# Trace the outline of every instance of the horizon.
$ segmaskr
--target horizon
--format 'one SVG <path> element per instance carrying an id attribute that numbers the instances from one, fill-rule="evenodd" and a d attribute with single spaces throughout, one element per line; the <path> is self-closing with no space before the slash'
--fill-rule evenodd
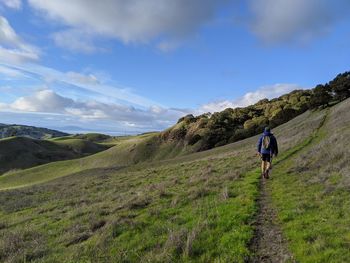
<path id="1" fill-rule="evenodd" d="M 347 51 L 350 41 L 350 19 L 347 15 L 350 5 L 346 0 L 329 1 L 273 0 L 241 1 L 226 0 L 216 1 L 162 1 L 156 0 L 125 2 L 113 1 L 87 2 L 83 0 L 51 2 L 40 0 L 0 0 L 0 101 L 0 123 L 15 123 L 59 130 L 71 126 L 87 131 L 92 130 L 102 133 L 118 133 L 131 134 L 162 130 L 173 125 L 182 116 L 251 105 L 264 98 L 272 99 L 296 89 L 308 89 L 327 82 L 338 74 L 349 70 L 350 55 Z"/>
<path id="2" fill-rule="evenodd" d="M 29 122 L 25 122 L 24 120 L 24 123 L 8 123 L 10 122 L 4 123 L 0 122 L 0 126 L 1 124 L 8 125 L 12 125 L 31 126 L 39 128 L 44 128 L 58 131 L 63 132 L 70 134 L 80 134 L 97 133 L 106 134 L 112 136 L 125 136 L 140 135 L 144 133 L 160 132 L 164 130 L 160 129 L 158 130 L 140 131 L 132 131 L 132 132 L 125 130 L 115 131 L 101 130 L 88 128 L 84 128 L 77 126 L 72 125 L 68 126 L 59 127 L 53 126 L 46 126 L 48 127 L 40 126 L 34 126 Z M 178 120 L 183 117 L 193 113 L 188 113 L 188 114 L 180 116 L 179 119 L 173 124 L 175 125 Z M 270 100 L 268 101 L 279 97 L 274 97 L 269 99 L 267 98 L 263 98 L 259 100 L 267 99 Z M 251 104 L 244 106 L 246 107 L 254 105 L 255 104 Z M 196 117 L 200 116 L 200 114 L 196 114 L 198 115 L 193 115 Z M 240 106 L 238 106 L 232 109 L 240 108 Z M 298 90 L 296 89 L 291 91 L 289 92 L 292 92 Z M 226 108 L 221 109 L 223 110 L 228 109 Z M 281 94 L 281 96 L 285 95 L 286 94 Z M 211 114 L 215 112 L 210 112 Z M 164 127 L 166 128 L 164 129 L 168 128 L 170 127 Z M 233 107 L 228 107 L 228 108 L 232 108 Z"/>

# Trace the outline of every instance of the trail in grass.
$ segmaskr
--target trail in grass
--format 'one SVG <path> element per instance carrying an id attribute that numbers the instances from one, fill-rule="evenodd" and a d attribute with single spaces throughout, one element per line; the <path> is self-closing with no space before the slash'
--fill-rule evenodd
<path id="1" fill-rule="evenodd" d="M 261 179 L 259 189 L 260 187 L 260 196 L 258 200 L 258 209 L 259 207 L 258 215 L 256 221 L 256 225 L 255 234 L 251 245 L 251 249 L 253 252 L 253 258 L 249 261 L 253 263 L 264 262 L 294 262 L 293 257 L 288 250 L 286 241 L 283 238 L 282 232 L 280 228 L 276 222 L 276 211 L 272 208 L 270 195 L 266 189 L 266 179 Z"/>
<path id="2" fill-rule="evenodd" d="M 271 196 L 267 188 L 268 180 L 261 177 L 259 187 L 259 197 L 257 201 L 258 209 L 258 213 L 256 217 L 255 233 L 250 245 L 250 249 L 253 255 L 249 262 L 255 263 L 262 262 L 280 263 L 283 262 L 296 262 L 292 255 L 288 249 L 288 243 L 283 237 L 282 231 L 277 222 L 277 214 L 275 209 L 273 208 L 272 203 Z M 328 108 L 325 114 L 319 125 L 311 136 L 302 143 L 285 153 L 283 157 L 276 162 L 277 165 L 293 157 L 312 143 L 319 134 L 321 129 L 324 125 L 328 116 L 329 109 Z"/>

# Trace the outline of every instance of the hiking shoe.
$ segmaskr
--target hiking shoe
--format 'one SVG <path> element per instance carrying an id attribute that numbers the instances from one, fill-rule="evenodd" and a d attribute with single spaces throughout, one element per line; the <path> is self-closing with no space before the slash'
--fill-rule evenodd
<path id="1" fill-rule="evenodd" d="M 268 169 L 265 173 L 265 178 L 268 179 L 269 179 L 269 171 Z"/>

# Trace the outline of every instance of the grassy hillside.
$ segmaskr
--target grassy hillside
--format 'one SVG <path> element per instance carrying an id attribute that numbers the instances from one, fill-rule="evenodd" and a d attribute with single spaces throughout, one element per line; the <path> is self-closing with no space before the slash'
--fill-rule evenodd
<path id="1" fill-rule="evenodd" d="M 107 146 L 98 144 L 81 139 L 67 139 L 55 142 L 44 140 L 39 140 L 23 137 L 12 137 L 0 140 L 0 174 L 12 170 L 11 174 L 19 169 L 23 169 L 51 162 L 77 158 L 99 152 L 107 149 Z"/>
<path id="2" fill-rule="evenodd" d="M 81 159 L 48 164 L 0 178 L 1 188 L 31 185 L 35 181 L 44 183 L 0 192 L 0 214 L 2 221 L 0 228 L 0 260 L 12 262 L 24 259 L 36 262 L 213 262 L 244 262 L 250 255 L 248 244 L 254 233 L 253 223 L 257 212 L 256 199 L 258 194 L 259 162 L 255 155 L 256 137 L 206 151 L 185 155 L 180 155 L 175 158 L 142 162 L 128 166 L 138 160 L 149 157 L 148 147 L 155 138 L 154 133 L 123 140 L 109 150 Z M 326 111 L 305 113 L 274 130 L 279 140 L 281 151 L 281 160 L 286 160 L 310 138 L 322 121 Z"/>
<path id="3" fill-rule="evenodd" d="M 147 141 L 153 138 L 153 133 L 144 135 L 116 138 L 113 143 L 115 146 L 107 150 L 88 157 L 78 159 L 74 159 L 50 163 L 21 171 L 14 171 L 9 174 L 4 175 L 0 177 L 0 189 L 11 187 L 25 186 L 54 179 L 55 178 L 90 169 L 108 167 L 122 167 L 134 164 L 139 161 L 148 159 L 150 155 L 143 149 L 149 145 Z M 56 142 L 60 144 L 65 144 L 67 140 L 70 141 L 76 139 L 65 138 Z"/>
<path id="4" fill-rule="evenodd" d="M 157 161 L 161 162 L 167 158 L 176 157 L 182 160 L 186 160 L 191 159 L 197 156 L 202 156 L 207 154 L 207 152 L 201 153 L 189 154 L 193 149 L 183 146 L 180 141 L 181 146 L 176 147 L 176 142 L 169 142 L 167 143 L 160 141 L 157 133 L 151 133 L 137 136 L 124 137 L 115 142 L 115 146 L 107 150 L 94 155 L 78 159 L 51 163 L 22 171 L 14 172 L 10 174 L 0 177 L 0 189 L 11 187 L 15 187 L 26 186 L 51 180 L 60 177 L 90 169 L 101 168 L 119 168 L 137 164 L 147 165 L 149 163 L 153 166 L 153 162 Z M 237 143 L 231 144 L 211 150 L 213 154 L 217 151 L 224 152 L 230 152 L 233 147 L 243 148 L 239 145 L 251 146 L 256 138 L 251 138 Z M 288 124 L 296 126 L 296 134 L 300 131 L 303 133 L 303 120 L 317 115 L 317 113 L 306 112 L 293 120 Z M 276 131 L 283 130 L 285 126 L 281 125 Z M 289 138 L 286 138 L 288 144 Z"/>
<path id="5" fill-rule="evenodd" d="M 96 133 L 89 133 L 85 134 L 77 134 L 68 136 L 52 138 L 51 140 L 54 141 L 63 141 L 69 139 L 80 139 L 95 143 L 105 143 L 112 142 L 114 141 L 114 137 L 108 135 Z"/>
<path id="6" fill-rule="evenodd" d="M 191 115 L 181 118 L 176 125 L 160 133 L 150 133 L 137 136 L 115 137 L 99 134 L 75 135 L 52 139 L 53 142 L 58 142 L 62 144 L 68 144 L 79 145 L 77 140 L 86 140 L 90 142 L 114 146 L 107 151 L 93 157 L 48 165 L 21 172 L 16 172 L 11 175 L 1 178 L 2 188 L 23 186 L 37 183 L 68 175 L 74 172 L 80 172 L 87 169 L 107 167 L 122 167 L 136 164 L 142 162 L 150 162 L 182 156 L 227 144 L 256 134 L 266 125 L 275 126 L 289 120 L 308 109 L 322 108 L 343 100 L 350 96 L 349 90 L 350 84 L 350 71 L 340 75 L 325 85 L 319 85 L 311 90 L 297 90 L 270 101 L 266 99 L 245 108 L 228 109 L 210 116 L 206 114 L 196 117 Z M 94 152 L 93 145 L 85 147 L 88 152 Z"/>
<path id="7" fill-rule="evenodd" d="M 290 244 L 290 248 L 299 262 L 348 262 L 350 257 L 350 169 L 349 159 L 350 153 L 350 143 L 349 139 L 350 133 L 350 99 L 331 108 L 324 125 L 302 149 L 274 170 L 274 176 L 270 186 L 274 203 L 279 212 L 279 219 L 285 234 Z"/>
<path id="8" fill-rule="evenodd" d="M 0 139 L 17 136 L 22 136 L 35 139 L 46 139 L 65 136 L 68 136 L 69 134 L 62 132 L 45 128 L 41 128 L 37 127 L 24 125 L 10 124 L 0 124 Z"/>

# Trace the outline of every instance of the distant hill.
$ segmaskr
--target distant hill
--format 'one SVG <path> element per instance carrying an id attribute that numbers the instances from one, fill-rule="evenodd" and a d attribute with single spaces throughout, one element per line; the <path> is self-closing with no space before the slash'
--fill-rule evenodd
<path id="1" fill-rule="evenodd" d="M 113 140 L 113 137 L 108 135 L 97 133 L 89 133 L 85 134 L 77 134 L 69 136 L 54 138 L 51 140 L 57 141 L 61 141 L 69 139 L 81 139 L 96 143 L 102 143 L 107 142 Z"/>
<path id="2" fill-rule="evenodd" d="M 54 130 L 49 129 L 45 128 L 42 128 L 31 126 L 12 124 L 0 124 L 0 139 L 7 138 L 7 137 L 20 136 L 27 137 L 35 139 L 46 139 L 65 136 L 67 136 L 70 134 Z"/>
<path id="3" fill-rule="evenodd" d="M 58 141 L 39 140 L 25 137 L 9 137 L 11 138 L 0 139 L 0 175 L 5 172 L 12 170 L 23 169 L 56 161 L 73 159 L 86 156 L 92 154 L 108 149 L 111 146 L 99 144 L 83 139 L 69 139 Z"/>

